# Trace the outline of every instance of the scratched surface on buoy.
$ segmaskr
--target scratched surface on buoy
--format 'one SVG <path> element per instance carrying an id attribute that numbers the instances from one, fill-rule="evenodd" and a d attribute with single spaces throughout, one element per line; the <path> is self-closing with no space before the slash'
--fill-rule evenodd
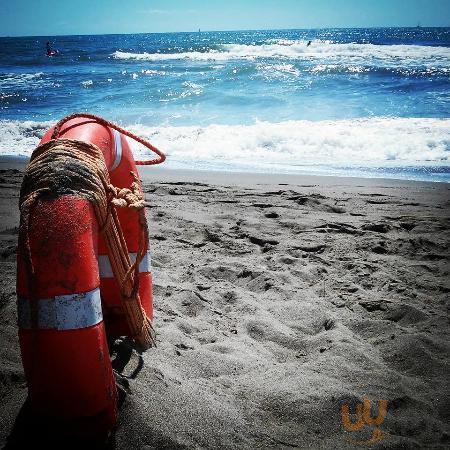
<path id="1" fill-rule="evenodd" d="M 44 292 L 53 296 L 77 293 L 86 291 L 85 287 L 89 285 L 90 289 L 98 286 L 99 282 L 96 253 L 97 247 L 97 223 L 93 209 L 89 201 L 71 196 L 65 196 L 54 199 L 39 200 L 32 212 L 29 229 L 30 248 L 35 276 L 40 282 L 33 287 L 33 293 L 36 298 L 45 298 Z M 26 282 L 31 286 L 31 279 Z"/>

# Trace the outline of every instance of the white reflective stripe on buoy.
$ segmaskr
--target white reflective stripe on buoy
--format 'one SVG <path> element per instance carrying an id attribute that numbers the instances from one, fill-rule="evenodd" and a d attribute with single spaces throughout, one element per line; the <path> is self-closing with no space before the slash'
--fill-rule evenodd
<path id="1" fill-rule="evenodd" d="M 98 255 L 98 260 L 99 272 L 100 278 L 113 278 L 113 274 L 111 265 L 109 259 L 108 255 Z M 139 272 L 144 273 L 151 272 L 151 255 L 149 250 L 144 256 L 142 260 L 139 265 Z M 129 253 L 129 256 L 132 263 L 136 260 L 137 253 Z"/>
<path id="2" fill-rule="evenodd" d="M 122 148 L 121 135 L 117 130 L 113 129 L 113 133 L 115 146 L 115 159 L 113 164 L 111 168 L 111 172 L 112 171 L 118 167 L 121 161 L 122 157 Z"/>
<path id="3" fill-rule="evenodd" d="M 93 290 L 83 293 L 56 296 L 52 298 L 36 300 L 37 308 L 37 329 L 49 329 L 66 330 L 86 328 L 98 324 L 103 320 L 101 303 L 100 290 L 97 288 Z M 20 297 L 18 299 L 18 324 L 20 329 L 32 329 L 31 308 L 31 303 L 29 299 Z"/>

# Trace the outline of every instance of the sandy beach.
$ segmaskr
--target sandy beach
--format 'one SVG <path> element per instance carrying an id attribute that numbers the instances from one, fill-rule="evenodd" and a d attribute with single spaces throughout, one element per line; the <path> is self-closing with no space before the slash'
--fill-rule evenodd
<path id="1" fill-rule="evenodd" d="M 448 184 L 372 179 L 176 171 L 148 168 L 140 172 L 145 186 L 151 241 L 154 284 L 155 322 L 159 345 L 141 356 L 130 348 L 125 363 L 117 356 L 115 362 L 126 396 L 121 407 L 119 424 L 109 446 L 116 449 L 225 449 L 356 448 L 373 439 L 372 449 L 447 448 L 450 444 L 449 410 L 449 326 L 448 322 L 450 193 Z M 0 445 L 11 448 L 49 438 L 25 432 L 17 419 L 27 393 L 18 344 L 15 287 L 15 257 L 19 219 L 18 199 L 24 164 L 4 160 L 0 165 L 0 260 L 1 280 Z M 365 398 L 373 402 L 372 416 L 377 416 L 379 401 L 387 400 L 387 417 L 377 427 L 366 421 L 359 430 L 349 431 L 343 424 L 341 410 L 346 404 L 352 414 Z M 117 347 L 117 355 L 127 351 L 126 341 Z"/>

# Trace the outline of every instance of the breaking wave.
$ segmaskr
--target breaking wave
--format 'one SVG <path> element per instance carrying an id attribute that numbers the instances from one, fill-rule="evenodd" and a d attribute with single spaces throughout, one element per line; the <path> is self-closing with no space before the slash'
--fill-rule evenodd
<path id="1" fill-rule="evenodd" d="M 373 118 L 369 119 L 326 121 L 287 121 L 278 123 L 258 122 L 251 125 L 228 125 L 151 127 L 138 124 L 127 126 L 130 130 L 148 139 L 168 154 L 167 167 L 176 168 L 278 172 L 294 173 L 306 169 L 314 171 L 314 167 L 330 168 L 343 167 L 418 167 L 429 166 L 450 167 L 450 119 Z M 3 132 L 0 138 L 0 155 L 30 155 L 51 122 L 40 122 L 0 121 Z M 147 151 L 131 141 L 136 158 L 148 158 Z"/>
<path id="2" fill-rule="evenodd" d="M 203 61 L 224 61 L 234 59 L 282 58 L 289 59 L 321 60 L 323 59 L 339 61 L 352 61 L 356 63 L 363 63 L 369 61 L 377 61 L 381 63 L 393 63 L 400 64 L 411 63 L 417 65 L 422 64 L 450 68 L 450 48 L 446 47 L 410 45 L 381 45 L 348 43 L 344 44 L 325 41 L 317 41 L 308 46 L 306 41 L 295 41 L 281 40 L 279 41 L 270 41 L 261 45 L 224 44 L 216 48 L 207 49 L 202 51 L 184 51 L 176 53 L 166 53 L 162 52 L 150 53 L 137 53 L 121 51 L 115 51 L 111 56 L 116 59 L 129 60 L 157 61 L 189 59 Z"/>

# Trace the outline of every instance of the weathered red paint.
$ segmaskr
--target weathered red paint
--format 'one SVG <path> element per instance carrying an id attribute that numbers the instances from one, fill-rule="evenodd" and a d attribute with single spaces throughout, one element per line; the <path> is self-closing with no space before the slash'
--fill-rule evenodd
<path id="1" fill-rule="evenodd" d="M 69 420 L 78 434 L 101 433 L 113 427 L 117 416 L 117 395 L 106 338 L 129 334 L 129 329 L 121 308 L 121 299 L 115 278 L 100 278 L 96 255 L 106 255 L 107 251 L 92 208 L 88 201 L 74 196 L 63 196 L 52 200 L 40 200 L 34 208 L 31 217 L 29 230 L 30 252 L 35 274 L 34 282 L 31 287 L 24 256 L 26 251 L 25 236 L 19 235 L 17 291 L 19 296 L 36 299 L 85 292 L 100 286 L 104 322 L 87 328 L 72 330 L 38 329 L 19 331 L 23 363 L 28 384 L 30 401 L 34 411 L 41 415 Z M 108 170 L 112 167 L 116 156 L 113 134 L 109 128 L 90 120 L 76 118 L 64 124 L 58 137 L 81 140 L 97 145 L 103 152 Z M 121 136 L 123 153 L 120 165 L 109 173 L 112 184 L 119 187 L 129 187 L 134 180 L 130 172 L 138 173 L 131 150 L 125 138 Z M 122 209 L 118 214 L 129 252 L 138 252 L 139 215 L 135 211 Z M 152 273 L 140 273 L 140 298 L 147 315 L 152 319 Z M 40 143 L 47 142 L 51 137 L 53 129 L 49 129 Z"/>
<path id="2" fill-rule="evenodd" d="M 138 173 L 134 158 L 126 138 L 121 134 L 122 152 L 121 162 L 117 168 L 111 171 L 116 156 L 115 151 L 114 139 L 111 129 L 90 119 L 76 118 L 65 123 L 61 128 L 59 137 L 62 138 L 82 140 L 96 145 L 102 150 L 109 173 L 112 184 L 120 188 L 124 187 L 129 188 L 134 179 L 130 172 Z M 130 333 L 123 311 L 120 307 L 121 301 L 116 279 L 108 278 L 102 278 L 100 282 L 104 318 L 108 337 L 116 337 L 126 335 Z M 135 253 L 138 249 L 139 224 L 137 212 L 130 209 L 118 209 L 118 215 L 129 253 Z M 139 291 L 142 305 L 148 317 L 153 320 L 152 273 L 139 273 L 139 280 L 140 284 Z M 98 243 L 98 255 L 107 255 L 107 250 L 104 240 L 100 235 Z M 41 143 L 49 141 L 53 132 L 53 127 L 44 136 Z"/>
<path id="3" fill-rule="evenodd" d="M 69 421 L 76 435 L 97 435 L 105 433 L 115 425 L 117 414 L 117 394 L 108 349 L 104 321 L 86 328 L 65 330 L 47 329 L 19 329 L 19 337 L 25 374 L 27 379 L 30 404 L 33 412 L 41 417 L 50 417 Z M 31 261 L 33 265 L 34 277 L 30 279 L 26 261 L 28 253 L 25 243 L 25 235 L 19 234 L 17 294 L 33 302 L 58 296 L 87 292 L 100 286 L 96 253 L 98 242 L 98 227 L 92 206 L 87 200 L 71 196 L 63 196 L 53 200 L 38 201 L 32 211 L 28 235 L 30 246 Z"/>

